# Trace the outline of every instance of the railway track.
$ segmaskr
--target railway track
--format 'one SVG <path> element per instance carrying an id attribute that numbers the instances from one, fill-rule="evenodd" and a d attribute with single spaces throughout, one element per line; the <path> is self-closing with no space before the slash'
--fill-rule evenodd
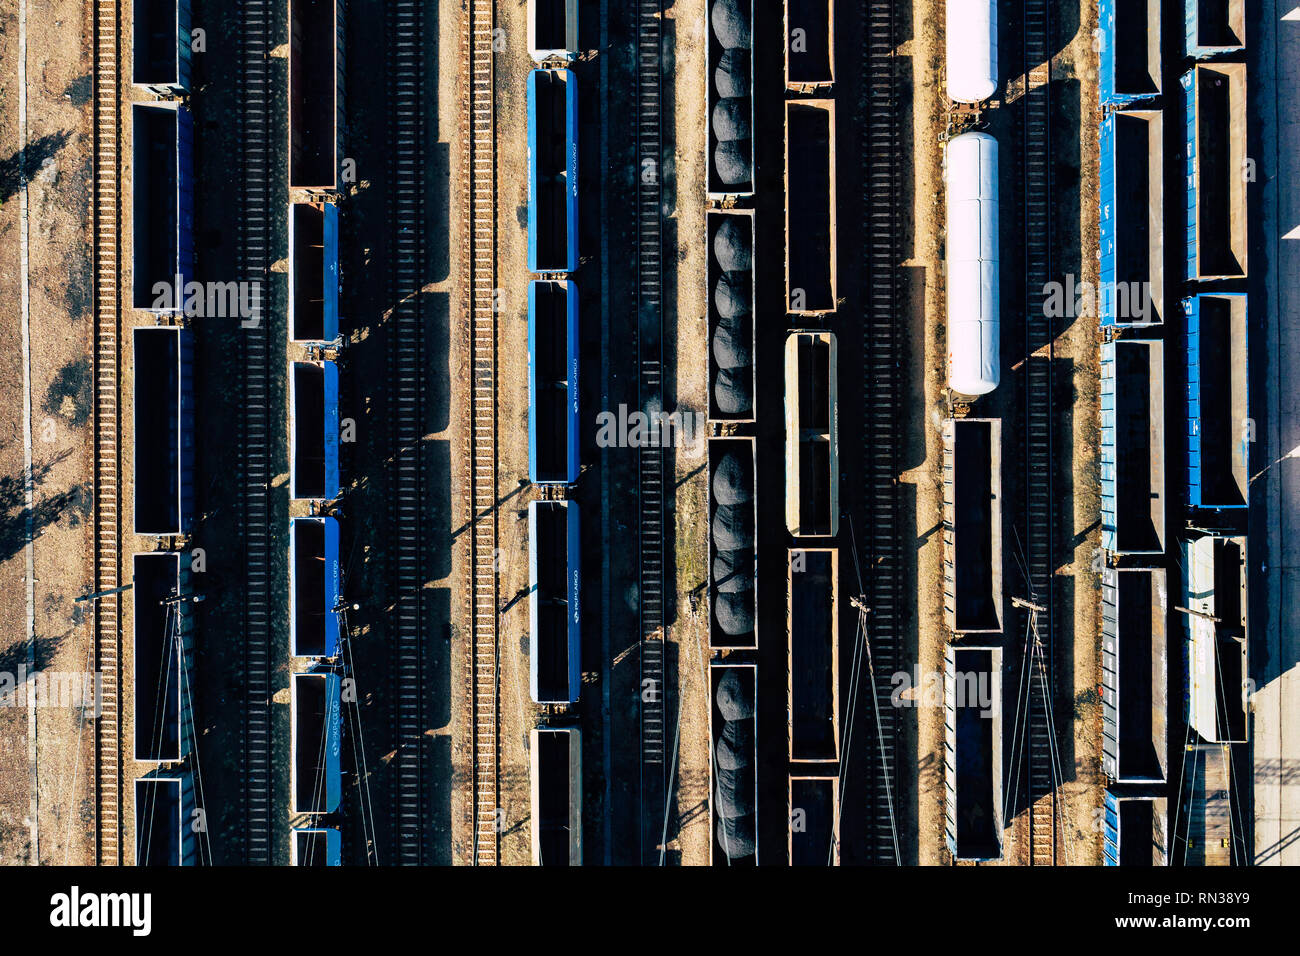
<path id="1" fill-rule="evenodd" d="M 1026 384 L 1024 394 L 1026 560 L 1031 598 L 1042 608 L 1036 614 L 1034 639 L 1041 642 L 1041 652 L 1032 662 L 1029 708 L 1028 766 L 1031 808 L 1029 823 L 1030 860 L 1033 865 L 1056 866 L 1061 833 L 1051 703 L 1056 691 L 1054 679 L 1054 513 L 1053 354 L 1054 326 L 1044 307 L 1044 286 L 1051 278 L 1051 143 L 1050 50 L 1051 26 L 1049 0 L 1023 0 L 1022 38 L 1026 86 L 1021 118 L 1025 304 Z"/>
<path id="2" fill-rule="evenodd" d="M 389 97 L 391 103 L 388 208 L 392 233 L 388 275 L 389 301 L 393 303 L 389 324 L 390 429 L 393 446 L 391 493 L 395 599 L 390 640 L 395 707 L 396 788 L 392 805 L 398 862 L 418 866 L 423 862 L 423 727 L 424 549 L 422 527 L 424 508 L 424 453 L 422 445 L 425 400 L 421 296 L 425 259 L 423 189 L 424 154 L 423 5 L 415 0 L 387 4 L 389 39 L 387 46 Z"/>
<path id="3" fill-rule="evenodd" d="M 875 672 L 888 675 L 901 669 L 902 620 L 897 481 L 899 455 L 898 430 L 902 384 L 899 377 L 897 326 L 898 199 L 900 163 L 896 110 L 895 14 L 893 0 L 866 0 L 861 11 L 866 30 L 863 70 L 868 84 L 868 119 L 865 130 L 866 148 L 862 151 L 863 221 L 866 225 L 865 258 L 866 313 L 862 344 L 866 377 L 863 390 L 866 459 L 864 497 L 869 517 L 863 543 L 870 613 L 867 626 Z M 891 684 L 878 684 L 872 689 L 879 701 L 880 741 L 869 769 L 872 777 L 869 859 L 873 863 L 893 865 L 898 861 L 885 766 L 892 777 L 897 769 L 896 744 L 901 727 L 896 708 L 891 703 Z"/>
<path id="4" fill-rule="evenodd" d="M 665 623 L 664 506 L 665 457 L 663 448 L 651 445 L 639 449 L 638 463 L 640 666 L 641 780 L 642 863 L 658 865 L 666 787 L 664 628 Z M 637 159 L 640 171 L 637 201 L 638 298 L 637 339 L 639 406 L 642 410 L 663 410 L 662 339 L 662 272 L 661 99 L 662 65 L 661 0 L 639 0 L 637 23 Z"/>
<path id="5" fill-rule="evenodd" d="M 120 408 L 118 371 L 120 326 L 118 237 L 120 204 L 118 167 L 119 143 L 118 73 L 119 69 L 119 12 L 117 0 L 97 0 L 94 10 L 94 64 L 93 68 L 94 178 L 93 186 L 94 362 L 94 592 L 105 592 L 120 586 L 119 437 Z M 102 677 L 102 707 L 95 738 L 96 858 L 100 866 L 122 865 L 122 777 L 120 707 L 120 594 L 108 594 L 94 601 L 95 668 Z"/>
<path id="6" fill-rule="evenodd" d="M 466 481 L 469 512 L 470 559 L 468 597 L 471 640 L 469 651 L 469 698 L 472 702 L 471 731 L 474 786 L 471 811 L 473 835 L 472 864 L 497 865 L 499 844 L 498 677 L 497 645 L 498 599 L 497 589 L 496 336 L 496 273 L 494 75 L 493 52 L 494 0 L 468 0 L 463 23 L 463 41 L 467 72 L 461 135 L 465 151 L 463 182 L 464 196 L 465 255 L 462 261 L 462 279 L 467 290 L 471 378 Z"/>
<path id="7" fill-rule="evenodd" d="M 272 259 L 270 211 L 273 173 L 271 60 L 273 3 L 269 0 L 240 0 L 240 125 L 242 178 L 238 263 L 241 280 L 260 283 L 257 322 L 245 322 L 241 332 L 243 412 L 240 428 L 242 522 L 245 568 L 243 635 L 245 707 L 241 758 L 244 811 L 244 858 L 249 865 L 272 864 L 272 763 L 271 664 L 272 658 L 270 492 L 272 473 L 269 451 L 271 441 L 269 316 L 270 268 Z"/>

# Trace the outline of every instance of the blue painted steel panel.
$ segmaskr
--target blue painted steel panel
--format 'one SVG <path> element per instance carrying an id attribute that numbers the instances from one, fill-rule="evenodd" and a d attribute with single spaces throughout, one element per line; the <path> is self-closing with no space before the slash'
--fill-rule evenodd
<path id="1" fill-rule="evenodd" d="M 1100 472 L 1101 484 L 1101 542 L 1104 550 L 1116 551 L 1116 433 L 1115 357 L 1113 341 L 1102 342 L 1100 350 L 1101 394 L 1100 414 L 1101 424 Z"/>
<path id="2" fill-rule="evenodd" d="M 191 54 L 191 0 L 176 0 L 165 9 L 146 0 L 135 0 L 132 6 L 133 30 L 132 82 L 160 94 L 187 92 L 190 87 L 192 71 Z M 162 55 L 164 46 L 168 49 L 166 56 L 170 62 L 166 67 L 153 61 L 155 54 Z M 166 22 L 154 22 L 162 19 L 159 15 L 166 13 Z"/>
<path id="3" fill-rule="evenodd" d="M 1147 31 L 1159 31 L 1161 21 L 1157 18 L 1153 24 L 1148 17 L 1148 10 L 1141 0 L 1098 0 L 1099 58 L 1098 89 L 1100 105 L 1121 108 L 1159 95 L 1158 84 L 1152 84 L 1153 88 L 1145 90 L 1122 89 L 1122 80 L 1116 78 L 1128 64 L 1124 62 L 1119 42 L 1121 29 L 1132 28 L 1135 23 L 1142 22 Z M 1117 22 L 1116 9 L 1130 4 L 1142 4 L 1141 21 Z M 1131 44 L 1125 52 L 1135 55 L 1146 52 L 1146 44 Z M 1159 63 L 1146 65 L 1146 69 L 1158 71 Z"/>
<path id="4" fill-rule="evenodd" d="M 527 90 L 528 134 L 528 229 L 527 268 L 532 272 L 553 273 L 574 273 L 578 266 L 578 125 L 576 75 L 571 71 L 564 69 L 530 71 Z M 566 221 L 566 248 L 562 261 L 539 262 L 539 224 L 540 173 L 539 168 L 539 137 L 560 135 L 561 131 L 539 129 L 538 112 L 538 85 L 543 74 L 563 77 L 565 93 L 564 130 L 566 169 L 565 217 Z"/>
<path id="5" fill-rule="evenodd" d="M 323 274 L 324 288 L 322 292 L 323 306 L 324 341 L 333 341 L 339 335 L 339 217 L 338 206 L 327 202 L 324 206 L 324 265 Z"/>
<path id="6" fill-rule="evenodd" d="M 1120 818 L 1119 799 L 1107 789 L 1104 793 L 1104 866 L 1120 866 Z"/>
<path id="7" fill-rule="evenodd" d="M 1186 123 L 1185 148 L 1186 201 L 1185 236 L 1186 251 L 1184 277 L 1193 281 L 1197 275 L 1197 181 L 1196 170 L 1197 148 L 1197 130 L 1195 76 L 1195 69 L 1181 76 L 1180 83 L 1184 92 Z"/>
<path id="8" fill-rule="evenodd" d="M 337 520 L 328 517 L 323 519 L 325 531 L 325 579 L 324 583 L 325 633 L 325 657 L 332 657 L 337 654 L 340 634 L 339 615 L 335 609 L 339 606 L 342 583 L 340 555 L 340 528 Z"/>
<path id="9" fill-rule="evenodd" d="M 1185 14 L 1186 36 L 1185 50 L 1187 57 L 1198 60 L 1205 59 L 1219 54 L 1243 49 L 1245 44 L 1219 45 L 1200 43 L 1200 21 L 1199 16 L 1201 4 L 1206 0 L 1185 0 Z M 1216 0 L 1225 8 L 1241 2 L 1243 0 Z"/>
<path id="10" fill-rule="evenodd" d="M 337 655 L 341 629 L 337 610 L 342 592 L 342 575 L 340 557 L 340 526 L 335 518 L 324 516 L 291 518 L 289 563 L 290 573 L 290 604 L 291 652 L 297 657 L 314 657 L 317 644 L 321 649 L 320 657 L 331 658 Z M 304 614 L 323 613 L 322 631 L 318 634 L 304 632 L 300 641 L 298 632 L 300 612 L 298 608 L 296 566 L 299 544 L 298 529 L 309 524 L 321 525 L 323 532 L 323 586 L 320 595 L 306 595 L 304 599 L 319 600 L 319 613 L 313 606 L 301 609 Z"/>
<path id="11" fill-rule="evenodd" d="M 177 216 L 178 232 L 177 241 L 178 261 L 177 272 L 187 284 L 193 276 L 194 249 L 193 231 L 194 225 L 194 139 L 192 115 L 188 109 L 182 106 L 177 109 L 177 162 L 178 201 Z"/>
<path id="12" fill-rule="evenodd" d="M 1163 155 L 1160 125 L 1162 118 L 1158 111 L 1136 110 L 1131 112 L 1107 112 L 1099 127 L 1099 173 L 1100 247 L 1098 301 L 1100 327 L 1128 327 L 1158 325 L 1162 317 L 1162 295 L 1157 302 L 1157 287 L 1163 290 L 1163 280 L 1153 270 L 1162 268 L 1162 263 L 1149 258 L 1147 248 L 1143 248 L 1145 236 L 1126 231 L 1122 235 L 1119 226 L 1124 188 L 1132 191 L 1131 184 L 1146 178 L 1149 155 L 1139 157 L 1134 154 L 1132 127 L 1126 127 L 1127 137 L 1117 134 L 1117 124 L 1143 122 L 1157 124 L 1153 145 L 1151 127 L 1147 127 L 1149 149 Z M 1162 230 L 1164 216 L 1162 183 L 1148 181 L 1146 215 Z M 1138 256 L 1148 256 L 1149 267 L 1139 280 L 1132 269 L 1125 270 L 1125 279 L 1120 278 L 1120 260 L 1134 256 L 1136 244 Z M 1132 283 L 1145 282 L 1147 317 L 1139 314 L 1129 290 Z M 1121 138 L 1130 149 L 1125 154 L 1120 148 Z M 1164 250 L 1157 244 L 1155 255 L 1160 255 Z M 1126 304 L 1122 310 L 1118 304 L 1121 300 Z M 1131 217 L 1133 210 L 1125 210 Z"/>
<path id="13" fill-rule="evenodd" d="M 341 423 L 339 397 L 339 373 L 338 366 L 334 361 L 323 361 L 324 411 L 323 423 L 325 483 L 324 495 L 327 500 L 336 498 L 340 492 L 340 478 L 339 451 Z"/>
<path id="14" fill-rule="evenodd" d="M 1247 501 L 1228 504 L 1205 501 L 1203 497 L 1203 447 L 1202 434 L 1203 406 L 1201 365 L 1202 345 L 1201 305 L 1204 295 L 1194 295 L 1182 301 L 1186 319 L 1186 335 L 1188 360 L 1187 375 L 1186 435 L 1188 446 L 1188 475 L 1189 502 L 1193 508 L 1238 509 L 1247 507 Z M 1233 453 L 1242 461 L 1248 462 L 1250 446 L 1249 436 L 1244 429 L 1240 433 Z M 1212 297 L 1246 300 L 1246 293 L 1215 293 Z M 1239 343 L 1248 363 L 1248 340 Z M 1249 381 L 1248 364 L 1245 380 Z M 1222 402 L 1224 397 L 1215 397 Z"/>
<path id="15" fill-rule="evenodd" d="M 319 813 L 331 813 L 337 810 L 341 801 L 341 715 L 340 676 L 334 671 L 317 667 L 308 672 L 294 676 L 294 681 L 315 680 L 324 680 L 324 705 L 323 736 L 320 755 L 319 777 L 313 784 L 321 798 Z M 313 812 L 307 810 L 297 812 Z"/>
<path id="16" fill-rule="evenodd" d="M 1116 195 L 1115 124 L 1114 114 L 1107 113 L 1099 128 L 1099 169 L 1100 187 L 1099 191 L 1100 227 L 1100 267 L 1099 278 L 1102 288 L 1113 287 L 1116 274 L 1115 249 Z M 1106 324 L 1106 316 L 1101 317 L 1102 326 Z"/>

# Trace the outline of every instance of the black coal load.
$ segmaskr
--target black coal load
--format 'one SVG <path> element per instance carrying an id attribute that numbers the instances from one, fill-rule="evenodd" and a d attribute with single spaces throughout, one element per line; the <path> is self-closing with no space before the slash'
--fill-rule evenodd
<path id="1" fill-rule="evenodd" d="M 755 711 L 752 688 L 744 683 L 736 670 L 728 670 L 719 682 L 714 700 L 724 723 L 714 749 L 716 843 L 730 860 L 742 860 L 756 853 L 754 738 L 753 731 Z"/>
<path id="2" fill-rule="evenodd" d="M 712 143 L 715 176 L 723 186 L 750 186 L 753 177 L 752 118 L 752 83 L 751 64 L 752 36 L 749 4 L 739 0 L 714 0 L 711 7 L 710 22 L 714 39 L 722 51 L 711 81 L 718 98 L 712 110 Z"/>
<path id="3" fill-rule="evenodd" d="M 713 614 L 718 627 L 727 637 L 741 637 L 753 632 L 756 605 L 753 574 L 755 537 L 752 476 L 745 460 L 735 453 L 727 453 L 717 462 L 712 479 L 712 504 L 711 531 L 714 547 L 713 566 Z"/>
<path id="4" fill-rule="evenodd" d="M 711 297 L 711 316 L 712 392 L 714 409 L 718 414 L 729 417 L 741 417 L 753 412 L 753 323 L 752 319 L 753 261 L 752 234 L 747 217 L 726 215 L 714 233 L 711 248 L 714 267 L 710 272 L 716 275 Z"/>

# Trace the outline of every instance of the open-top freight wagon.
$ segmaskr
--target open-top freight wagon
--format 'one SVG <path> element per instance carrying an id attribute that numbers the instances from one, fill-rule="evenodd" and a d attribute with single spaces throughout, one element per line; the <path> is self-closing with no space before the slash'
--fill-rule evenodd
<path id="1" fill-rule="evenodd" d="M 193 734 L 193 706 L 191 694 L 192 640 L 191 602 L 184 600 L 189 590 L 189 571 L 182 563 L 182 552 L 152 552 L 133 555 L 132 597 L 133 601 L 132 662 L 134 760 L 139 762 L 172 763 L 182 760 L 190 751 Z"/>
<path id="2" fill-rule="evenodd" d="M 753 421 L 755 413 L 755 277 L 754 265 L 755 215 L 753 209 L 710 210 L 706 216 L 706 237 L 709 251 L 707 264 L 709 355 L 709 420 Z"/>
<path id="3" fill-rule="evenodd" d="M 1098 0 L 1100 43 L 1099 95 L 1101 106 L 1123 107 L 1158 95 L 1161 91 L 1161 0 Z"/>
<path id="4" fill-rule="evenodd" d="M 706 54 L 706 182 L 708 198 L 717 200 L 752 196 L 754 192 L 754 163 L 753 0 L 708 0 L 708 44 Z"/>
<path id="5" fill-rule="evenodd" d="M 527 88 L 528 136 L 528 223 L 527 267 L 533 273 L 575 273 L 578 268 L 578 116 L 576 75 L 568 69 L 539 69 L 530 71 Z"/>
<path id="6" fill-rule="evenodd" d="M 1190 281 L 1209 281 L 1246 278 L 1248 271 L 1247 130 L 1247 88 L 1245 63 L 1198 64 L 1182 78 L 1187 120 L 1186 148 L 1187 194 L 1186 278 Z"/>
<path id="7" fill-rule="evenodd" d="M 1102 547 L 1115 554 L 1145 556 L 1152 560 L 1165 552 L 1166 498 L 1165 481 L 1164 342 L 1156 340 L 1121 339 L 1101 343 L 1101 453 Z"/>
<path id="8" fill-rule="evenodd" d="M 341 866 L 341 832 L 336 828 L 304 828 L 292 830 L 291 855 L 291 863 L 295 866 Z"/>
<path id="9" fill-rule="evenodd" d="M 572 60 L 578 55 L 578 0 L 528 0 L 527 40 L 530 57 L 538 63 L 553 59 Z"/>
<path id="10" fill-rule="evenodd" d="M 1188 691 L 1188 725 L 1209 743 L 1245 743 L 1249 736 L 1248 659 L 1247 538 L 1204 536 L 1185 541 L 1183 557 L 1186 591 Z"/>
<path id="11" fill-rule="evenodd" d="M 338 206 L 332 203 L 290 203 L 288 220 L 289 240 L 289 291 L 288 300 L 289 336 L 291 341 L 305 343 L 331 343 L 339 336 L 339 231 Z"/>
<path id="12" fill-rule="evenodd" d="M 1165 570 L 1154 570 L 1105 568 L 1102 577 L 1103 650 L 1102 654 L 1103 768 L 1106 775 L 1120 784 L 1163 783 L 1167 778 L 1168 649 L 1166 620 L 1169 609 Z"/>
<path id="13" fill-rule="evenodd" d="M 132 105 L 132 308 L 161 312 L 182 312 L 186 287 L 192 277 L 194 257 L 193 122 L 189 109 L 177 102 Z"/>
<path id="14" fill-rule="evenodd" d="M 755 442 L 751 437 L 715 437 L 708 440 L 709 588 L 709 642 L 711 648 L 757 648 L 756 555 L 756 532 L 757 522 Z"/>
<path id="15" fill-rule="evenodd" d="M 754 866 L 758 865 L 757 768 L 757 665 L 712 661 L 709 668 L 711 769 L 712 798 L 709 802 L 711 840 L 710 863 L 714 866 Z"/>
<path id="16" fill-rule="evenodd" d="M 784 0 L 785 48 L 785 83 L 788 90 L 806 91 L 832 86 L 835 78 L 834 41 L 834 0 Z"/>
<path id="17" fill-rule="evenodd" d="M 581 543 L 578 504 L 571 501 L 544 500 L 529 502 L 529 524 L 530 690 L 533 701 L 539 704 L 572 704 L 578 701 L 581 679 L 580 657 L 581 647 Z"/>
<path id="18" fill-rule="evenodd" d="M 290 494 L 291 498 L 321 501 L 336 499 L 340 491 L 339 458 L 340 425 L 338 365 L 331 360 L 308 362 L 292 362 L 290 368 Z"/>
<path id="19" fill-rule="evenodd" d="M 835 334 L 829 332 L 801 331 L 788 335 L 785 347 L 785 403 L 786 525 L 792 536 L 836 536 L 839 528 L 839 480 L 837 409 L 837 372 L 838 358 Z"/>
<path id="20" fill-rule="evenodd" d="M 134 359 L 133 444 L 134 473 L 134 531 L 141 535 L 173 536 L 188 532 L 195 510 L 194 474 L 195 426 L 193 379 L 193 336 L 188 330 L 170 326 L 137 327 L 133 332 Z"/>
<path id="21" fill-rule="evenodd" d="M 791 866 L 837 866 L 840 862 L 839 807 L 840 781 L 837 775 L 798 775 L 790 774 L 788 789 L 788 807 L 790 823 L 788 835 L 788 858 Z"/>
<path id="22" fill-rule="evenodd" d="M 835 100 L 830 99 L 786 101 L 785 136 L 785 199 L 786 308 L 788 312 L 802 316 L 821 316 L 837 309 L 836 170 Z"/>
<path id="23" fill-rule="evenodd" d="M 1003 858 L 1003 799 L 1002 650 L 998 647 L 949 645 L 946 652 L 944 689 L 946 738 L 945 743 L 946 835 L 948 849 L 956 860 L 991 861 Z"/>
<path id="24" fill-rule="evenodd" d="M 788 680 L 789 760 L 794 761 L 837 761 L 839 757 L 839 705 L 838 628 L 839 572 L 838 549 L 789 549 L 788 557 L 787 676 Z"/>
<path id="25" fill-rule="evenodd" d="M 1100 322 L 1102 326 L 1138 327 L 1156 325 L 1164 321 L 1164 294 L 1163 113 L 1152 109 L 1107 113 L 1100 126 Z"/>
<path id="26" fill-rule="evenodd" d="M 569 484 L 577 481 L 580 467 L 579 367 L 580 346 L 579 335 L 578 289 L 572 281 L 551 281 L 533 280 L 528 287 L 529 451 L 530 480 L 535 484 Z"/>
<path id="27" fill-rule="evenodd" d="M 189 91 L 191 76 L 191 0 L 135 0 L 132 4 L 133 34 L 132 65 L 132 82 L 162 96 Z"/>
<path id="28" fill-rule="evenodd" d="M 944 598 L 947 628 L 954 634 L 1000 633 L 1003 629 L 1003 605 L 1001 444 L 1001 419 L 946 419 L 943 424 L 943 456 L 944 500 L 943 523 L 945 585 Z"/>
<path id="29" fill-rule="evenodd" d="M 296 657 L 334 658 L 339 651 L 340 625 L 338 610 L 341 594 L 340 532 L 338 522 L 333 517 L 317 516 L 291 519 L 289 558 L 290 588 L 289 598 L 291 653 Z"/>
<path id="30" fill-rule="evenodd" d="M 329 814 L 338 809 L 341 798 L 341 704 L 339 675 L 331 670 L 314 668 L 311 672 L 292 674 L 291 697 L 292 730 L 291 736 L 292 813 Z"/>
<path id="31" fill-rule="evenodd" d="M 1197 60 L 1222 54 L 1239 52 L 1244 49 L 1246 40 L 1246 0 L 1185 0 L 1186 56 Z"/>
<path id="32" fill-rule="evenodd" d="M 536 866 L 578 866 L 582 864 L 582 750 L 581 731 L 575 727 L 538 726 L 531 731 L 529 754 L 530 759 L 532 860 Z"/>
<path id="33" fill-rule="evenodd" d="M 194 823 L 195 800 L 192 778 L 189 772 L 171 772 L 158 770 L 134 781 L 135 865 L 159 867 L 196 865 L 197 839 Z"/>
<path id="34" fill-rule="evenodd" d="M 289 187 L 321 192 L 335 191 L 342 187 L 343 133 L 345 126 L 344 94 L 346 66 L 344 54 L 345 6 L 343 0 L 289 0 L 289 59 L 288 67 Z"/>
<path id="35" fill-rule="evenodd" d="M 1145 867 L 1168 865 L 1170 843 L 1169 834 L 1168 797 L 1152 795 L 1124 795 L 1108 790 L 1104 793 L 1104 822 L 1103 865 Z"/>
<path id="36" fill-rule="evenodd" d="M 1189 503 L 1192 507 L 1208 509 L 1245 509 L 1249 495 L 1249 454 L 1253 436 L 1249 402 L 1247 296 L 1243 293 L 1204 294 L 1192 296 L 1185 301 L 1187 348 L 1187 413 Z"/>

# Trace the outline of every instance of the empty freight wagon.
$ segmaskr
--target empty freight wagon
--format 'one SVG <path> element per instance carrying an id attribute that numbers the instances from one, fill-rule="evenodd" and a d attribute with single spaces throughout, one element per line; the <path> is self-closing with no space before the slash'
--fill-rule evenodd
<path id="1" fill-rule="evenodd" d="M 710 708 L 709 727 L 712 752 L 711 771 L 713 797 L 709 802 L 711 840 L 710 861 L 712 866 L 757 866 L 758 858 L 756 701 L 757 670 L 754 664 L 734 664 L 714 660 L 709 666 Z"/>
<path id="2" fill-rule="evenodd" d="M 709 199 L 752 196 L 754 191 L 753 24 L 754 0 L 708 0 L 709 20 L 706 59 L 706 182 Z"/>
<path id="3" fill-rule="evenodd" d="M 1103 326 L 1148 326 L 1164 321 L 1163 149 L 1162 126 L 1163 114 L 1159 111 L 1108 112 L 1100 127 L 1100 282 L 1100 321 Z"/>
<path id="4" fill-rule="evenodd" d="M 788 805 L 789 815 L 788 855 L 791 866 L 834 866 L 840 864 L 839 829 L 839 779 L 835 776 L 793 776 L 789 777 Z"/>
<path id="5" fill-rule="evenodd" d="M 331 203 L 292 203 L 289 207 L 289 336 L 293 342 L 322 343 L 333 342 L 339 335 L 339 252 L 338 207 Z"/>
<path id="6" fill-rule="evenodd" d="M 531 835 L 533 864 L 539 866 L 577 866 L 582 864 L 582 770 L 581 733 L 579 728 L 542 727 L 532 729 L 529 749 L 531 794 Z"/>
<path id="7" fill-rule="evenodd" d="M 787 89 L 805 90 L 832 85 L 834 81 L 834 0 L 785 0 L 785 77 Z"/>
<path id="8" fill-rule="evenodd" d="M 527 40 L 530 57 L 538 63 L 551 58 L 572 59 L 578 54 L 578 0 L 528 0 Z"/>
<path id="9" fill-rule="evenodd" d="M 1104 795 L 1104 840 L 1103 853 L 1105 866 L 1124 866 L 1147 867 L 1168 865 L 1168 798 L 1153 796 L 1121 796 L 1107 789 Z"/>
<path id="10" fill-rule="evenodd" d="M 1186 165 L 1188 186 L 1187 201 L 1187 278 L 1192 281 L 1244 278 L 1247 274 L 1248 229 L 1246 160 L 1247 156 L 1247 96 L 1246 65 L 1242 63 L 1216 63 L 1196 66 L 1182 78 L 1187 112 Z"/>
<path id="11" fill-rule="evenodd" d="M 787 311 L 799 315 L 820 315 L 836 310 L 837 283 L 835 117 L 835 100 L 824 99 L 786 101 L 786 144 L 785 194 L 786 200 L 786 281 Z"/>
<path id="12" fill-rule="evenodd" d="M 1122 339 L 1101 343 L 1102 394 L 1101 399 L 1102 437 L 1101 444 L 1102 547 L 1117 554 L 1156 555 L 1164 553 L 1166 519 L 1163 342 L 1153 340 Z"/>
<path id="13" fill-rule="evenodd" d="M 1003 627 L 1002 523 L 1001 498 L 1001 421 L 997 419 L 945 419 L 943 426 L 944 452 L 944 482 L 945 606 L 947 625 L 954 634 L 1000 632 Z"/>
<path id="14" fill-rule="evenodd" d="M 1001 648 L 994 647 L 961 647 L 950 645 L 945 656 L 945 739 L 946 843 L 956 860 L 990 861 L 1003 857 L 1002 833 L 1003 824 Z"/>
<path id="15" fill-rule="evenodd" d="M 839 757 L 838 668 L 838 551 L 834 549 L 791 549 L 788 553 L 788 586 L 789 600 L 787 624 L 788 668 L 789 757 L 793 761 L 833 761 Z"/>
<path id="16" fill-rule="evenodd" d="M 133 29 L 132 82 L 160 95 L 184 92 L 189 89 L 191 74 L 191 0 L 132 0 Z"/>
<path id="17" fill-rule="evenodd" d="M 339 189 L 341 174 L 341 136 L 344 112 L 343 100 L 345 67 L 343 42 L 344 30 L 342 0 L 289 0 L 289 97 L 289 187 L 325 191 Z"/>
<path id="18" fill-rule="evenodd" d="M 160 774 L 137 778 L 134 783 L 135 864 L 142 867 L 191 866 L 196 864 L 195 807 L 192 779 L 189 773 Z"/>
<path id="19" fill-rule="evenodd" d="M 144 762 L 169 763 L 179 761 L 189 752 L 192 736 L 192 713 L 190 674 L 192 659 L 190 604 L 180 600 L 187 589 L 188 573 L 182 571 L 180 552 L 135 553 L 132 580 L 133 612 L 132 650 L 133 670 L 133 718 L 134 760 Z"/>
<path id="20" fill-rule="evenodd" d="M 1194 507 L 1210 509 L 1235 509 L 1247 507 L 1249 491 L 1249 452 L 1253 436 L 1249 405 L 1247 296 L 1243 293 L 1195 295 L 1185 301 L 1188 366 L 1187 413 L 1189 503 Z"/>
<path id="21" fill-rule="evenodd" d="M 292 830 L 291 855 L 291 863 L 295 866 L 341 866 L 341 832 L 334 828 L 308 828 Z"/>
<path id="22" fill-rule="evenodd" d="M 330 814 L 338 809 L 341 796 L 341 752 L 340 679 L 335 672 L 321 670 L 292 674 L 292 729 L 291 733 L 292 813 Z"/>
<path id="23" fill-rule="evenodd" d="M 579 407 L 579 323 L 577 286 L 571 281 L 531 281 L 528 288 L 529 446 L 530 480 L 535 484 L 563 484 L 577 481 L 580 466 Z"/>
<path id="24" fill-rule="evenodd" d="M 1185 0 L 1186 50 L 1187 56 L 1197 59 L 1243 50 L 1246 41 L 1245 18 L 1246 0 Z"/>
<path id="25" fill-rule="evenodd" d="M 709 352 L 709 420 L 752 421 L 754 417 L 755 372 L 754 353 L 755 331 L 755 281 L 754 258 L 755 216 L 754 210 L 710 210 L 706 215 L 706 235 L 709 252 L 707 269 Z"/>
<path id="26" fill-rule="evenodd" d="M 1246 537 L 1203 536 L 1184 543 L 1184 558 L 1187 592 L 1188 663 L 1189 673 L 1189 724 L 1206 741 L 1218 743 L 1245 742 L 1248 738 L 1249 703 L 1247 697 L 1248 662 Z"/>
<path id="27" fill-rule="evenodd" d="M 578 138 L 577 81 L 574 73 L 565 68 L 530 71 L 527 89 L 528 128 L 528 234 L 527 267 L 533 273 L 572 273 L 578 269 Z"/>
<path id="28" fill-rule="evenodd" d="M 1166 620 L 1168 604 L 1165 570 L 1104 569 L 1102 579 L 1103 649 L 1102 657 L 1103 725 L 1103 770 L 1118 783 L 1163 783 L 1167 775 L 1168 654 Z"/>
<path id="29" fill-rule="evenodd" d="M 530 687 L 532 699 L 538 704 L 572 704 L 578 700 L 580 684 L 581 618 L 580 604 L 581 548 L 579 514 L 576 502 L 545 500 L 529 502 L 529 527 Z"/>
<path id="30" fill-rule="evenodd" d="M 181 312 L 185 285 L 190 281 L 193 265 L 193 122 L 188 108 L 176 103 L 132 104 L 132 307 L 161 312 Z"/>
<path id="31" fill-rule="evenodd" d="M 1181 815 L 1182 822 L 1177 829 L 1174 846 L 1182 848 L 1182 859 L 1175 853 L 1173 863 L 1188 866 L 1234 866 L 1233 813 L 1231 791 L 1231 747 L 1219 744 L 1197 744 L 1188 747 L 1184 757 L 1184 777 L 1180 792 L 1185 808 Z M 1239 866 L 1243 861 L 1239 858 L 1236 862 Z"/>
<path id="32" fill-rule="evenodd" d="M 340 423 L 338 366 L 331 361 L 293 362 L 290 368 L 290 427 L 291 497 L 296 499 L 329 500 L 336 498 L 340 492 L 339 461 Z"/>
<path id="33" fill-rule="evenodd" d="M 133 331 L 134 361 L 134 509 L 134 531 L 141 535 L 178 535 L 187 532 L 194 515 L 194 447 L 193 340 L 190 332 L 179 327 L 140 327 Z"/>
<path id="34" fill-rule="evenodd" d="M 835 335 L 828 332 L 802 331 L 787 336 L 785 348 L 785 390 L 786 524 L 792 536 L 834 536 L 838 534 L 839 510 L 837 403 L 837 348 Z"/>
<path id="35" fill-rule="evenodd" d="M 302 517 L 291 519 L 289 556 L 290 572 L 290 631 L 292 654 L 297 657 L 334 657 L 338 652 L 340 629 L 338 610 L 341 592 L 341 567 L 339 555 L 339 524 L 332 517 Z"/>
<path id="36" fill-rule="evenodd" d="M 1119 107 L 1157 95 L 1161 89 L 1161 0 L 1098 0 L 1098 15 L 1101 48 L 1100 52 L 1099 89 L 1101 105 Z"/>
<path id="37" fill-rule="evenodd" d="M 709 584 L 709 641 L 712 648 L 757 648 L 756 615 L 756 534 L 757 511 L 755 473 L 755 443 L 753 438 L 715 437 L 708 440 Z"/>

